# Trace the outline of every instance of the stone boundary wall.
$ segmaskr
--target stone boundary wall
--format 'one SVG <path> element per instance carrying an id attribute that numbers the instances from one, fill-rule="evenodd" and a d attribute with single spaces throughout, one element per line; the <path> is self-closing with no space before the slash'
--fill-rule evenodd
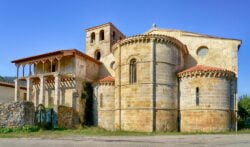
<path id="1" fill-rule="evenodd" d="M 65 128 L 72 129 L 77 128 L 80 124 L 79 114 L 71 107 L 63 106 L 58 106 L 58 126 L 61 128 Z"/>
<path id="2" fill-rule="evenodd" d="M 35 111 L 34 104 L 31 102 L 27 102 L 21 101 L 23 102 L 19 102 L 1 103 L 0 106 L 0 127 L 14 128 L 15 127 L 22 127 L 26 125 L 34 125 Z"/>

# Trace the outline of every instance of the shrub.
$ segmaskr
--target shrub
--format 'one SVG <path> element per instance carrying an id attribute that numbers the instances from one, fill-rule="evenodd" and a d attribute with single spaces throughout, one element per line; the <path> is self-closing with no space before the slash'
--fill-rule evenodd
<path id="1" fill-rule="evenodd" d="M 10 128 L 0 128 L 0 134 L 3 134 L 15 132 L 35 132 L 39 131 L 39 127 L 35 126 L 22 126 L 24 127 Z"/>

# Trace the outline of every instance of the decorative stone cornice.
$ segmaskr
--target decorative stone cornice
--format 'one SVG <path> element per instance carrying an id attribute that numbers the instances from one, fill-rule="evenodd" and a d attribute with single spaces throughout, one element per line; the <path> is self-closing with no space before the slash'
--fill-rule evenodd
<path id="1" fill-rule="evenodd" d="M 235 78 L 236 74 L 233 72 L 226 69 L 225 69 L 214 67 L 205 66 L 201 65 L 197 65 L 197 66 L 192 67 L 183 71 L 178 73 L 177 76 L 180 78 L 184 78 L 201 77 L 221 77 L 228 78 L 232 79 Z"/>
<path id="2" fill-rule="evenodd" d="M 147 34 L 145 35 L 138 35 L 130 37 L 124 39 L 119 41 L 112 46 L 112 51 L 115 51 L 118 47 L 119 45 L 123 46 L 124 45 L 138 43 L 146 43 L 152 41 L 154 41 L 160 43 L 169 43 L 173 45 L 182 50 L 184 54 L 188 54 L 188 50 L 186 46 L 183 43 L 176 39 L 176 38 L 165 35 L 153 34 Z"/>

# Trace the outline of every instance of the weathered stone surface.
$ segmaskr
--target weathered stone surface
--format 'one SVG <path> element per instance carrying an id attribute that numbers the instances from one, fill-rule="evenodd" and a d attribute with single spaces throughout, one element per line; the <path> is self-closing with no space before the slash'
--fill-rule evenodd
<path id="1" fill-rule="evenodd" d="M 70 107 L 62 106 L 58 106 L 58 126 L 62 128 L 67 128 L 71 129 L 76 128 L 79 126 L 80 121 L 78 113 L 76 112 L 74 108 Z"/>
<path id="2" fill-rule="evenodd" d="M 0 104 L 0 127 L 21 127 L 25 125 L 34 125 L 35 111 L 34 104 L 31 102 L 26 102 L 22 101 L 24 102 L 16 102 Z"/>
<path id="3" fill-rule="evenodd" d="M 114 130 L 114 122 L 115 116 L 114 111 L 115 113 L 114 106 L 114 90 L 115 90 L 113 82 L 106 82 L 108 83 L 104 83 L 97 85 L 95 85 L 94 90 L 94 112 L 95 124 L 99 126 L 108 130 Z"/>
<path id="4" fill-rule="evenodd" d="M 224 131 L 234 129 L 235 121 L 234 121 L 231 113 L 234 109 L 235 104 L 234 103 L 234 97 L 231 93 L 234 88 L 233 81 L 229 79 L 216 77 L 208 77 L 198 76 L 194 77 L 182 78 L 180 82 L 180 103 L 181 125 L 181 131 L 185 132 L 202 131 L 208 132 L 217 131 Z M 196 104 L 196 88 L 199 88 L 199 104 Z"/>
<path id="5" fill-rule="evenodd" d="M 235 122 L 232 122 L 231 116 L 231 112 L 227 110 L 202 110 L 196 109 L 198 110 L 186 110 L 181 111 L 181 131 L 184 132 L 213 132 L 226 131 L 230 130 L 232 126 L 231 125 Z"/>

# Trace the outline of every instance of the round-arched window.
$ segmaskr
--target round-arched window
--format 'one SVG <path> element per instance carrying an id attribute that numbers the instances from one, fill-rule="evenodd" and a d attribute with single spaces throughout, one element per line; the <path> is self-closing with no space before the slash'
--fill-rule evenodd
<path id="1" fill-rule="evenodd" d="M 206 47 L 200 47 L 199 49 L 198 47 L 197 54 L 198 56 L 202 57 L 207 55 L 208 53 L 208 48 Z"/>
<path id="2" fill-rule="evenodd" d="M 101 56 L 101 54 L 100 50 L 96 50 L 95 53 L 95 59 L 100 60 Z"/>

